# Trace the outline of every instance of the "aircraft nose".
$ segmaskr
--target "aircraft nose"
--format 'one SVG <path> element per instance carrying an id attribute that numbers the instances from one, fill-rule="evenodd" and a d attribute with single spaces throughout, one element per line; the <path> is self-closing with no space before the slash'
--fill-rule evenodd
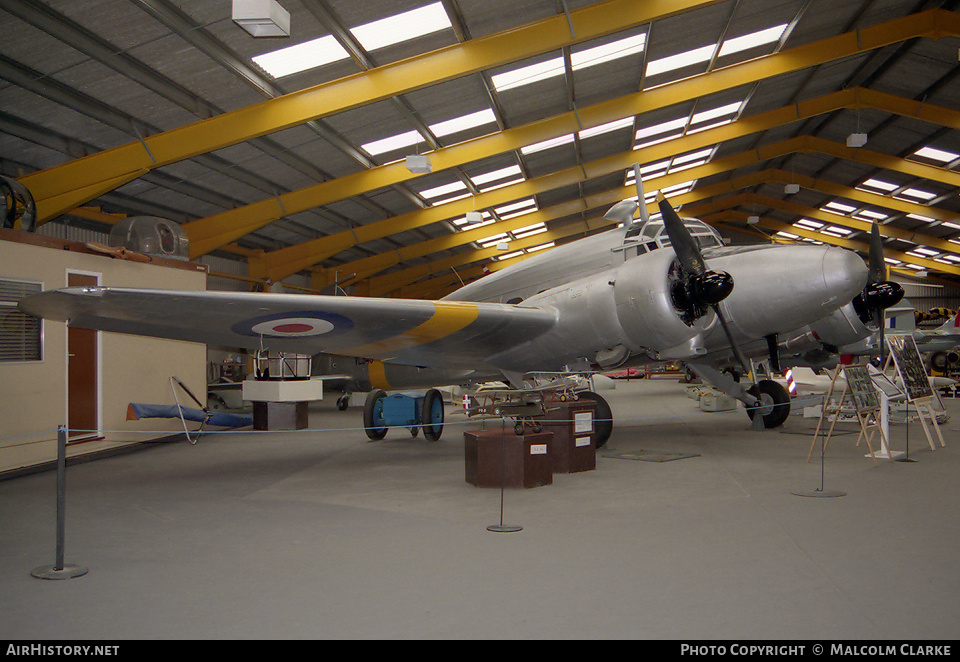
<path id="1" fill-rule="evenodd" d="M 826 247 L 822 263 L 823 292 L 831 296 L 831 303 L 835 301 L 844 305 L 860 293 L 865 286 L 868 273 L 868 268 L 864 261 L 854 252 L 834 247 Z"/>
<path id="2" fill-rule="evenodd" d="M 721 305 L 734 325 L 747 337 L 757 337 L 772 333 L 780 333 L 803 327 L 827 316 L 848 303 L 861 292 L 866 282 L 868 270 L 863 260 L 855 253 L 841 248 L 809 245 L 776 245 L 734 256 L 727 269 L 734 279 L 733 292 Z"/>

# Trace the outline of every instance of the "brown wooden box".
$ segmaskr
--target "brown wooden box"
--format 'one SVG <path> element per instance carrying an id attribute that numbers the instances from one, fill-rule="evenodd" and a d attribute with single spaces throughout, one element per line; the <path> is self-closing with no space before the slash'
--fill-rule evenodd
<path id="1" fill-rule="evenodd" d="M 575 473 L 596 469 L 595 429 L 594 421 L 595 401 L 582 399 L 575 401 L 557 402 L 546 409 L 541 421 L 544 430 L 554 433 L 550 445 L 550 455 L 553 473 Z"/>
<path id="2" fill-rule="evenodd" d="M 470 431 L 464 432 L 465 446 L 465 477 L 467 482 L 478 487 L 500 487 L 502 474 L 502 486 L 512 488 L 530 488 L 552 484 L 552 468 L 549 453 L 549 446 L 553 433 L 544 431 L 539 433 L 528 432 L 523 435 L 516 435 L 512 426 L 487 430 Z"/>
<path id="3" fill-rule="evenodd" d="M 308 425 L 308 402 L 273 402 L 253 401 L 253 428 L 257 430 L 293 430 L 306 429 Z"/>

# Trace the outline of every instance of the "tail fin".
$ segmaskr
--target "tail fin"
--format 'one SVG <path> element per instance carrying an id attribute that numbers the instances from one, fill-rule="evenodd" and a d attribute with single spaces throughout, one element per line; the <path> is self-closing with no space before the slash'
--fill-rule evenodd
<path id="1" fill-rule="evenodd" d="M 937 331 L 954 332 L 960 331 L 960 311 L 951 311 L 952 314 L 948 317 L 947 321 L 939 327 L 937 327 Z"/>

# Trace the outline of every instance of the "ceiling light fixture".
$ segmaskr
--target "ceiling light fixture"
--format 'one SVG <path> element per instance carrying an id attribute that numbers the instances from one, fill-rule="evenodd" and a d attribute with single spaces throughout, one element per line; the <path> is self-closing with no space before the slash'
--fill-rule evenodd
<path id="1" fill-rule="evenodd" d="M 847 137 L 846 144 L 848 147 L 855 148 L 859 148 L 864 146 L 867 142 L 867 134 L 865 133 L 855 132 L 857 133 L 852 133 Z"/>
<path id="2" fill-rule="evenodd" d="M 290 14 L 275 0 L 233 0 L 232 7 L 232 18 L 234 22 L 254 37 L 288 37 L 290 33 Z"/>
<path id="3" fill-rule="evenodd" d="M 411 173 L 420 174 L 424 174 L 432 172 L 432 164 L 427 156 L 419 155 L 408 155 L 406 158 L 406 167 Z"/>

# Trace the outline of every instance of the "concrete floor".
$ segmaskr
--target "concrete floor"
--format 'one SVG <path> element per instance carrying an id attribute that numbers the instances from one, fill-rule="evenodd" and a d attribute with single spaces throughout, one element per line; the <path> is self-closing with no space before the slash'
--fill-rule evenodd
<path id="1" fill-rule="evenodd" d="M 50 472 L 0 481 L 0 639 L 390 638 L 905 639 L 955 639 L 960 629 L 960 575 L 957 571 L 960 401 L 947 400 L 946 447 L 931 452 L 918 424 L 894 426 L 892 448 L 902 450 L 907 432 L 914 463 L 872 462 L 852 433 L 834 436 L 827 450 L 823 486 L 848 493 L 840 498 L 807 498 L 791 493 L 820 488 L 819 445 L 812 464 L 806 462 L 815 421 L 792 415 L 782 430 L 753 432 L 743 411 L 705 415 L 672 379 L 619 383 L 607 397 L 619 421 L 593 472 L 557 475 L 550 486 L 508 490 L 503 494 L 503 522 L 524 527 L 519 533 L 492 533 L 486 527 L 501 521 L 501 490 L 475 488 L 464 481 L 463 432 L 478 425 L 454 424 L 451 413 L 441 441 L 430 442 L 393 430 L 383 442 L 368 442 L 359 426 L 360 411 L 336 412 L 330 399 L 311 412 L 311 431 L 272 434 L 241 432 L 204 436 L 195 446 L 181 441 L 78 465 L 67 470 L 66 562 L 90 569 L 84 577 L 59 581 L 35 579 L 30 571 L 55 560 L 55 474 Z M 643 449 L 699 455 L 668 463 L 605 456 Z"/>

